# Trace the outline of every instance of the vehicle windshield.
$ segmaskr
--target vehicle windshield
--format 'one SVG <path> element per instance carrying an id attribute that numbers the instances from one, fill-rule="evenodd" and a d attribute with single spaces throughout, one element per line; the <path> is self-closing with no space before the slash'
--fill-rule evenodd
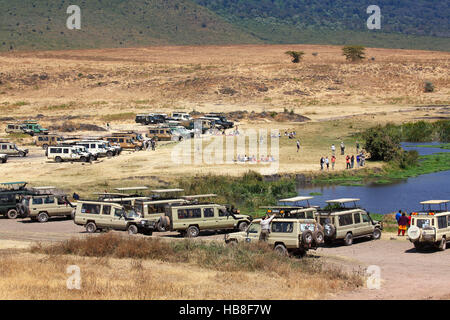
<path id="1" fill-rule="evenodd" d="M 141 216 L 133 209 L 127 209 L 129 210 L 125 210 L 125 215 L 126 217 L 131 219 L 138 218 Z"/>
<path id="2" fill-rule="evenodd" d="M 416 224 L 416 226 L 420 228 L 424 228 L 430 226 L 430 219 L 417 219 Z"/>

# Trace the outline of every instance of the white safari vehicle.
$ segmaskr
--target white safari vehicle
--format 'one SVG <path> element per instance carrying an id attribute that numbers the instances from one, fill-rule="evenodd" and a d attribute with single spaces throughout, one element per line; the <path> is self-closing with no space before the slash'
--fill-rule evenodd
<path id="1" fill-rule="evenodd" d="M 419 202 L 423 207 L 421 211 L 411 213 L 411 226 L 408 230 L 408 238 L 414 245 L 417 250 L 422 249 L 427 246 L 433 246 L 442 251 L 446 249 L 448 240 L 450 242 L 450 213 L 447 207 L 450 200 L 428 200 L 428 201 Z"/>
<path id="2" fill-rule="evenodd" d="M 52 146 L 47 149 L 47 158 L 55 161 L 56 162 L 71 161 L 75 161 L 88 162 L 91 160 L 92 154 L 88 152 L 84 147 L 80 146 L 63 145 L 61 146 Z"/>

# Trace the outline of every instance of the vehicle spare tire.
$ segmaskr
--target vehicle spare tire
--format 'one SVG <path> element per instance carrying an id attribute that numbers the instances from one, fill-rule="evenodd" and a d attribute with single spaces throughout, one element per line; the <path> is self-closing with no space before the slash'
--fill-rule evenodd
<path id="1" fill-rule="evenodd" d="M 320 244 L 324 242 L 324 238 L 325 238 L 324 232 L 320 230 L 316 230 L 313 234 L 314 240 L 316 244 Z"/>
<path id="2" fill-rule="evenodd" d="M 330 224 L 325 224 L 324 227 L 324 233 L 326 237 L 332 237 L 335 233 L 336 229 L 334 225 Z"/>
<path id="3" fill-rule="evenodd" d="M 409 238 L 414 241 L 415 240 L 419 239 L 421 235 L 421 229 L 414 225 L 410 227 L 407 232 Z"/>
<path id="4" fill-rule="evenodd" d="M 313 239 L 313 233 L 309 230 L 307 230 L 303 232 L 302 237 L 302 243 L 308 245 L 312 243 Z"/>

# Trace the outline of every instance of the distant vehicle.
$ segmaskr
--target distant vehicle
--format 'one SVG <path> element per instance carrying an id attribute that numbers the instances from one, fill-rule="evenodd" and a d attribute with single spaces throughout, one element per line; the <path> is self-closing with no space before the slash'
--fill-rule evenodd
<path id="1" fill-rule="evenodd" d="M 323 233 L 318 223 L 313 219 L 307 219 L 291 217 L 275 217 L 270 224 L 270 232 L 268 236 L 267 243 L 278 253 L 285 256 L 289 253 L 303 257 L 309 249 L 317 249 L 324 241 Z M 240 243 L 245 243 L 258 242 L 261 234 L 260 218 L 252 221 L 246 230 L 225 235 L 225 241 L 227 244 Z M 270 214 L 274 211 L 270 210 Z"/>
<path id="2" fill-rule="evenodd" d="M 239 214 L 232 214 L 230 210 L 227 206 L 211 203 L 190 203 L 186 204 L 169 204 L 165 209 L 165 217 L 164 221 L 168 224 L 163 226 L 168 230 L 181 232 L 179 233 L 186 237 L 197 237 L 201 230 L 235 230 L 237 229 L 242 231 L 246 229 L 252 220 L 251 216 Z M 195 196 L 185 196 L 181 198 L 191 201 L 201 197 L 212 196 L 216 195 L 197 195 Z"/>
<path id="3" fill-rule="evenodd" d="M 50 194 L 51 195 L 41 195 L 25 197 L 23 202 L 24 206 L 24 215 L 28 217 L 33 221 L 38 221 L 42 223 L 46 222 L 52 217 L 62 217 L 73 218 L 75 211 L 75 206 L 66 199 L 68 198 L 63 195 L 58 196 Z"/>
<path id="4" fill-rule="evenodd" d="M 44 149 L 46 149 L 50 146 L 55 146 L 62 143 L 65 140 L 62 136 L 54 134 L 46 134 L 44 135 L 40 134 L 35 136 L 35 142 L 36 146 L 40 146 Z"/>
<path id="5" fill-rule="evenodd" d="M 233 128 L 234 126 L 234 122 L 230 121 L 227 120 L 225 116 L 219 113 L 210 113 L 205 115 L 206 118 L 214 118 L 216 123 L 216 125 L 220 126 L 225 129 Z"/>
<path id="6" fill-rule="evenodd" d="M 56 162 L 70 161 L 71 162 L 76 161 L 85 162 L 89 162 L 94 159 L 95 159 L 95 155 L 87 151 L 85 147 L 81 146 L 67 145 L 61 145 L 57 146 L 50 146 L 47 150 L 47 158 L 55 161 Z"/>
<path id="7" fill-rule="evenodd" d="M 87 151 L 88 151 L 99 156 L 100 157 L 104 157 L 106 156 L 111 157 L 115 155 L 117 151 L 113 148 L 108 147 L 105 142 L 106 141 L 100 140 L 82 140 L 75 143 L 75 145 L 77 145 L 85 147 Z"/>
<path id="8" fill-rule="evenodd" d="M 324 227 L 325 239 L 326 242 L 333 242 L 339 240 L 344 240 L 345 245 L 349 246 L 353 244 L 353 238 L 370 237 L 375 240 L 380 239 L 383 227 L 381 223 L 372 219 L 369 213 L 357 206 L 356 202 L 360 200 L 355 198 L 342 198 L 340 199 L 328 200 L 327 202 L 330 208 L 319 210 L 316 216 L 316 221 Z M 347 203 L 353 203 L 353 206 L 347 207 L 344 205 Z"/>
<path id="9" fill-rule="evenodd" d="M 192 120 L 192 118 L 188 113 L 174 112 L 173 111 L 171 119 L 179 121 L 188 121 Z"/>
<path id="10" fill-rule="evenodd" d="M 7 133 L 25 133 L 25 129 L 26 129 L 25 125 L 21 123 L 7 123 L 7 125 L 5 131 Z"/>
<path id="11" fill-rule="evenodd" d="M 132 132 L 125 132 L 121 133 L 114 133 L 110 136 L 106 136 L 101 139 L 107 141 L 111 144 L 120 146 L 123 149 L 133 149 L 137 151 L 142 150 L 145 148 L 146 143 L 144 138 L 141 134 Z"/>
<path id="12" fill-rule="evenodd" d="M 29 135 L 33 136 L 36 134 L 48 134 L 48 129 L 43 128 L 42 126 L 35 121 L 31 121 L 29 120 L 23 122 L 24 128 L 24 133 L 31 134 Z"/>
<path id="13" fill-rule="evenodd" d="M 172 130 L 170 127 L 166 126 L 158 126 L 154 127 L 149 127 L 149 130 L 147 136 L 151 139 L 155 139 L 158 141 L 171 141 L 172 139 Z"/>
<path id="14" fill-rule="evenodd" d="M 197 118 L 199 119 L 195 119 L 187 121 L 182 121 L 181 120 L 180 125 L 193 132 L 194 132 L 196 127 L 199 128 L 201 127 L 201 134 L 203 134 L 207 131 L 213 127 L 214 123 L 213 121 L 205 119 L 203 119 Z"/>
<path id="15" fill-rule="evenodd" d="M 26 157 L 28 153 L 28 149 L 24 149 L 20 148 L 14 143 L 7 141 L 3 140 L 5 141 L 0 141 L 0 152 L 9 156 L 13 156 Z"/>
<path id="16" fill-rule="evenodd" d="M 410 242 L 412 242 L 417 250 L 421 250 L 428 246 L 430 247 L 434 247 L 442 251 L 446 250 L 448 241 L 450 241 L 450 213 L 447 206 L 450 200 L 430 200 L 426 201 L 420 202 L 423 206 L 422 210 L 411 214 L 411 225 L 408 231 L 408 238 Z"/>
<path id="17" fill-rule="evenodd" d="M 0 183 L 0 215 L 3 215 L 10 219 L 15 219 L 20 216 L 24 216 L 22 211 L 20 209 L 20 202 L 24 196 L 29 195 L 38 194 L 37 191 L 26 187 L 28 182 L 9 182 L 7 183 Z"/>
<path id="18" fill-rule="evenodd" d="M 110 203 L 102 201 L 83 201 L 85 200 L 77 202 L 76 210 L 74 219 L 74 223 L 78 225 L 83 225 L 88 233 L 93 233 L 99 230 L 117 230 L 126 231 L 130 234 L 142 233 L 147 235 L 151 235 L 155 227 L 154 223 L 145 219 L 142 219 L 138 213 L 131 207 L 111 202 Z"/>

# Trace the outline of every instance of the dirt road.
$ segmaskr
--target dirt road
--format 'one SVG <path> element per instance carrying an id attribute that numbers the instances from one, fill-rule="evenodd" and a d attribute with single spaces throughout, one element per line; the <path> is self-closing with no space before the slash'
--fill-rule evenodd
<path id="1" fill-rule="evenodd" d="M 417 252 L 409 241 L 404 238 L 385 233 L 380 241 L 356 240 L 352 246 L 348 247 L 338 244 L 328 247 L 322 247 L 309 254 L 317 255 L 331 263 L 340 265 L 343 269 L 364 272 L 369 265 L 380 266 L 381 285 L 379 289 L 370 290 L 365 287 L 353 292 L 345 292 L 336 296 L 330 296 L 329 299 L 412 299 L 448 299 L 450 295 L 450 250 L 442 252 L 434 250 Z M 44 224 L 31 222 L 27 219 L 12 220 L 0 219 L 0 249 L 11 248 L 24 248 L 36 241 L 56 241 L 63 240 L 78 236 L 88 236 L 83 227 L 75 225 L 71 220 L 54 220 Z M 201 232 L 200 240 L 222 241 L 224 232 Z M 172 239 L 182 239 L 177 232 L 168 232 L 164 233 L 155 233 L 154 236 Z"/>

